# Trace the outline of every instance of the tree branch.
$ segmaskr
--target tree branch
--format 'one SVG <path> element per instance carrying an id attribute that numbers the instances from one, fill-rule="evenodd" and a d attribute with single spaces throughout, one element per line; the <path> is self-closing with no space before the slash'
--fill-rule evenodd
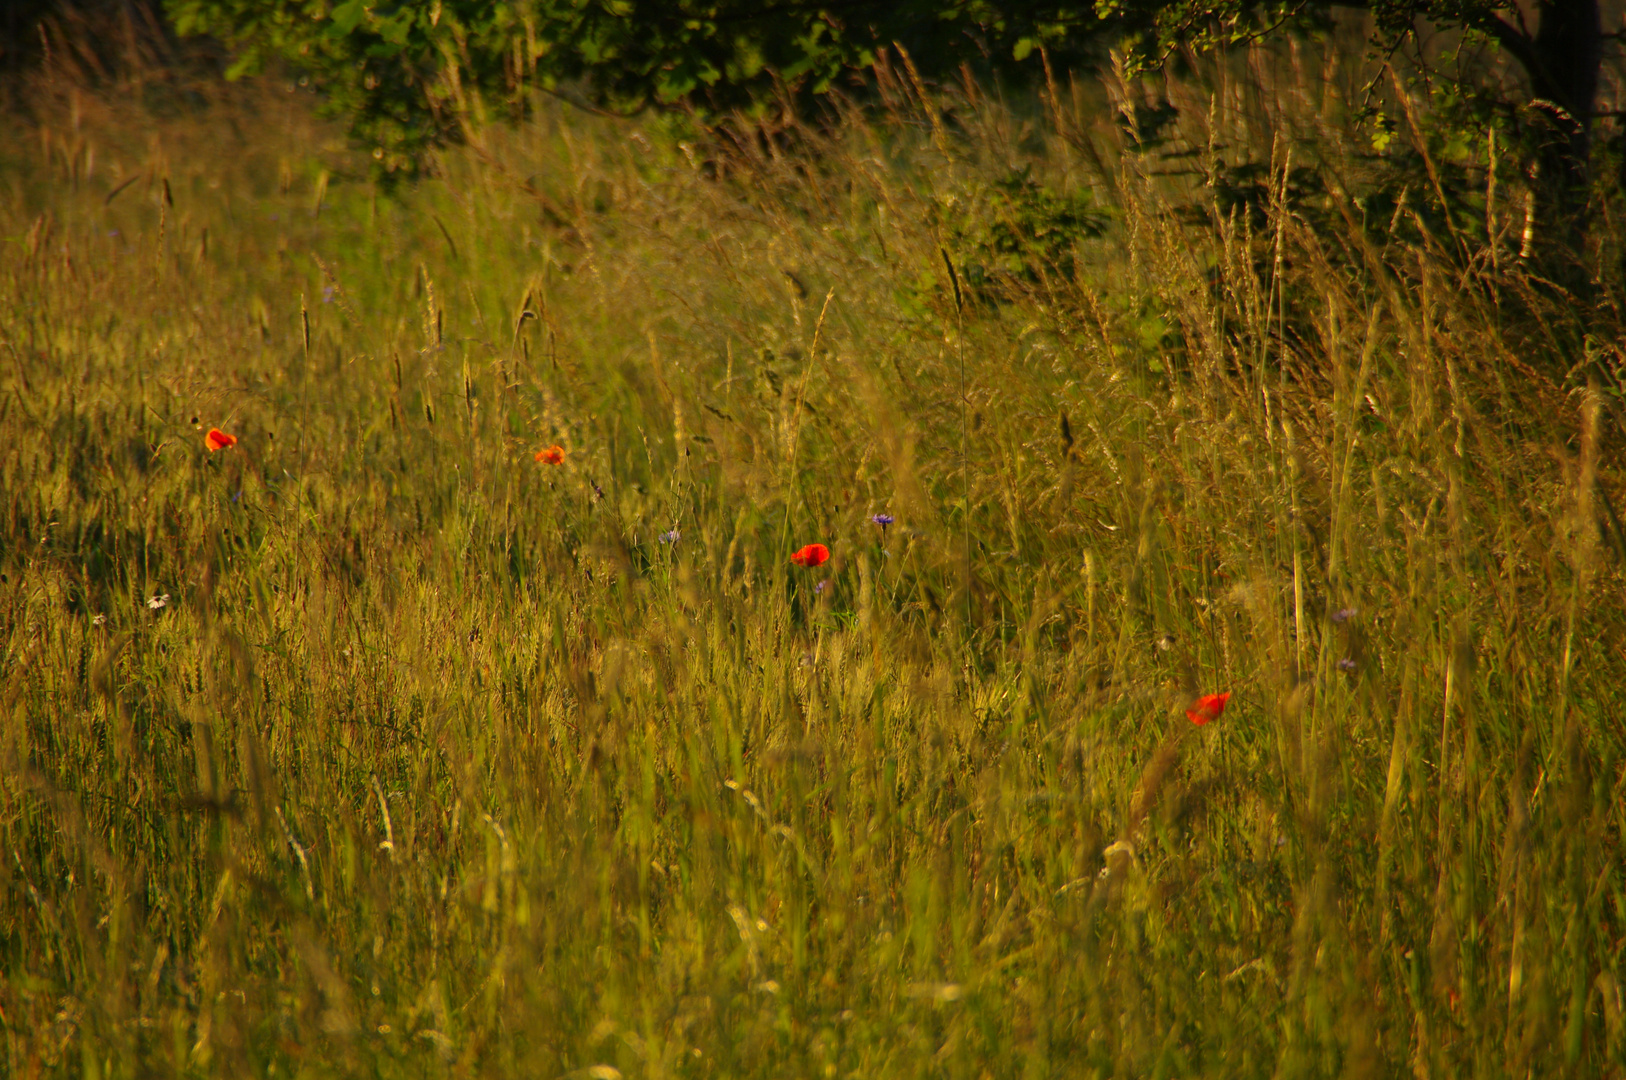
<path id="1" fill-rule="evenodd" d="M 1516 27 L 1497 15 L 1490 15 L 1483 21 L 1475 24 L 1475 28 L 1479 29 L 1487 33 L 1512 55 L 1532 76 L 1536 75 L 1538 65 L 1534 49 L 1534 41 L 1521 29 Z"/>

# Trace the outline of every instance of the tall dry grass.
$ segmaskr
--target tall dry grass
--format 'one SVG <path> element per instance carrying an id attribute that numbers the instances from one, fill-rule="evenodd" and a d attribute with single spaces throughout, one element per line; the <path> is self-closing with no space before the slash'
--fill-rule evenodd
<path id="1" fill-rule="evenodd" d="M 902 64 L 878 72 L 881 106 L 699 142 L 659 120 L 617 124 L 547 108 L 522 129 L 480 131 L 421 187 L 383 198 L 295 92 L 272 83 L 214 103 L 67 95 L 6 143 L 0 388 L 1 1016 L 9 1075 L 1238 1075 L 1608 1075 L 1621 1070 L 1622 550 L 1613 354 L 1518 265 L 1519 187 L 1454 249 L 1415 190 L 1379 222 L 1384 164 L 1357 155 L 1339 106 L 1273 90 L 1290 61 L 1263 52 L 1174 92 L 1179 118 L 1137 146 L 1146 88 L 1057 81 L 1035 101 L 919 84 Z M 1223 717 L 1198 728 L 1183 713 L 1196 694 L 1231 691 Z M 835 553 L 816 571 L 786 564 L 809 541 Z M 241 442 L 211 455 L 201 433 L 215 425 Z"/>

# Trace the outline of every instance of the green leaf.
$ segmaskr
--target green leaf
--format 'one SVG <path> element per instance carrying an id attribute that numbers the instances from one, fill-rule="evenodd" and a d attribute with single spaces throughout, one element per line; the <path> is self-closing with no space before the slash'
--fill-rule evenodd
<path id="1" fill-rule="evenodd" d="M 349 36 L 369 15 L 367 0 L 345 0 L 332 10 L 330 17 L 331 23 L 330 34 L 337 36 Z"/>
<path id="2" fill-rule="evenodd" d="M 379 26 L 379 33 L 383 40 L 391 44 L 399 46 L 405 45 L 411 34 L 413 23 L 411 12 L 403 11 L 394 18 L 380 21 Z"/>

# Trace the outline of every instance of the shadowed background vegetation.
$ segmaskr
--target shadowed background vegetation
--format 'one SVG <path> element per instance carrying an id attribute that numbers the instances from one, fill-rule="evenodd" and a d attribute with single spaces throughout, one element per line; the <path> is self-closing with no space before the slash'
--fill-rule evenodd
<path id="1" fill-rule="evenodd" d="M 1604 199 L 1584 298 L 1530 271 L 1526 176 L 1500 173 L 1494 141 L 1431 128 L 1396 88 L 1382 144 L 1350 118 L 1366 78 L 1292 46 L 1257 46 L 1154 84 L 1057 78 L 1030 95 L 922 82 L 890 54 L 876 62 L 874 108 L 833 104 L 830 123 L 741 119 L 704 138 L 670 116 L 610 120 L 539 102 L 524 125 L 474 128 L 416 185 L 385 195 L 294 79 L 208 88 L 129 76 L 114 94 L 44 79 L 0 149 L 0 853 L 1 1058 L 10 1076 L 488 1076 L 1615 1075 L 1626 1063 L 1622 1008 L 1623 646 L 1619 343 L 1608 271 L 1618 235 Z M 1182 711 L 1198 693 L 1233 692 L 1223 717 L 1199 729 Z M 807 542 L 834 552 L 817 571 L 786 563 Z M 217 425 L 241 441 L 211 455 L 202 434 Z"/>

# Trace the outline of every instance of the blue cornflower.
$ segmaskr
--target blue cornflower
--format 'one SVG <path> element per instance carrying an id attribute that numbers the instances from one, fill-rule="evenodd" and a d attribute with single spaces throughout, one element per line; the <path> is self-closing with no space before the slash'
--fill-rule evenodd
<path id="1" fill-rule="evenodd" d="M 871 516 L 871 520 L 885 531 L 888 526 L 895 522 L 895 516 L 885 513 L 878 513 Z"/>

